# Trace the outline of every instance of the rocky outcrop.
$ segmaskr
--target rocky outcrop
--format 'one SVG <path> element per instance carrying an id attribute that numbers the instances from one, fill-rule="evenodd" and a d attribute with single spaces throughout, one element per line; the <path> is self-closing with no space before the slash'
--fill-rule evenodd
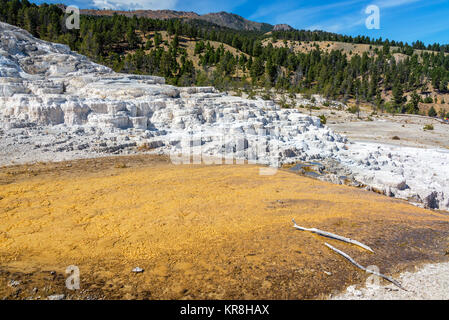
<path id="1" fill-rule="evenodd" d="M 294 28 L 287 24 L 278 24 L 273 27 L 273 31 L 290 31 L 294 30 Z"/>

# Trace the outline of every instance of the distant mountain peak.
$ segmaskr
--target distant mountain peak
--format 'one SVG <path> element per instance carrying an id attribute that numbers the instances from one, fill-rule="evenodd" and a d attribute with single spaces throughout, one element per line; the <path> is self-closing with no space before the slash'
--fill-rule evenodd
<path id="1" fill-rule="evenodd" d="M 260 31 L 267 32 L 272 30 L 273 26 L 269 24 L 251 21 L 240 16 L 236 14 L 222 11 L 217 13 L 211 13 L 203 15 L 199 18 L 213 23 L 221 26 L 231 28 L 231 29 L 253 31 Z"/>
<path id="2" fill-rule="evenodd" d="M 277 24 L 273 27 L 273 31 L 290 31 L 294 30 L 294 28 L 287 24 Z"/>
<path id="3" fill-rule="evenodd" d="M 113 10 L 82 9 L 81 9 L 80 12 L 85 15 L 100 16 L 111 16 L 116 13 L 130 17 L 134 16 L 141 17 L 145 17 L 155 19 L 172 19 L 176 18 L 181 19 L 197 19 L 206 21 L 220 26 L 238 30 L 256 31 L 267 32 L 273 30 L 273 25 L 269 24 L 252 21 L 236 14 L 223 11 L 219 12 L 200 15 L 194 12 L 190 12 L 169 10 L 137 10 L 133 11 Z"/>

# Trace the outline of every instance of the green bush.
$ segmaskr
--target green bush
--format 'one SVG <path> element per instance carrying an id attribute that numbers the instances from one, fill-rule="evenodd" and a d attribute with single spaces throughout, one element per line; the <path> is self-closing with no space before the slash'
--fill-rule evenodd
<path id="1" fill-rule="evenodd" d="M 428 104 L 429 103 L 433 103 L 434 102 L 432 98 L 433 97 L 427 96 L 429 97 L 426 97 L 423 101 Z"/>
<path id="2" fill-rule="evenodd" d="M 423 129 L 427 131 L 428 130 L 434 130 L 434 128 L 432 124 L 427 124 L 429 125 L 425 125 Z"/>
<path id="3" fill-rule="evenodd" d="M 353 107 L 348 108 L 348 112 L 353 113 L 351 114 L 355 114 L 359 112 L 360 110 L 360 108 L 356 106 L 351 106 Z"/>
<path id="4" fill-rule="evenodd" d="M 325 115 L 320 115 L 319 117 L 321 121 L 321 122 L 324 126 L 327 122 L 327 119 Z"/>
<path id="5" fill-rule="evenodd" d="M 428 116 L 431 117 L 436 117 L 437 115 L 437 113 L 434 107 L 433 106 L 429 109 L 428 114 Z"/>

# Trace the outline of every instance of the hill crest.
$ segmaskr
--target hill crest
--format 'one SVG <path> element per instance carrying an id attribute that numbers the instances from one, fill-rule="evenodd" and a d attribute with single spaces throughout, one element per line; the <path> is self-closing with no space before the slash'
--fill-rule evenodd
<path id="1" fill-rule="evenodd" d="M 123 15 L 128 17 L 132 17 L 134 16 L 155 19 L 184 19 L 188 20 L 195 19 L 206 21 L 220 26 L 238 30 L 267 32 L 271 31 L 276 27 L 270 24 L 252 21 L 236 14 L 222 11 L 221 12 L 211 13 L 201 15 L 194 12 L 179 11 L 171 10 L 139 10 L 131 11 L 109 10 L 81 9 L 80 12 L 85 15 L 100 16 L 112 16 L 115 14 Z"/>

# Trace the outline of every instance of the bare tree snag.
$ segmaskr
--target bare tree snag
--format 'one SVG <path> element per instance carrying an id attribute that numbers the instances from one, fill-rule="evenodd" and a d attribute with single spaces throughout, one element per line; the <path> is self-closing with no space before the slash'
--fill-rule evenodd
<path id="1" fill-rule="evenodd" d="M 344 237 L 331 233 L 317 229 L 313 228 L 305 228 L 297 225 L 294 219 L 293 218 L 294 228 L 295 228 L 302 231 L 306 231 L 310 232 L 326 237 L 336 240 L 342 241 L 344 242 L 353 244 L 363 248 L 373 253 L 375 252 L 368 246 L 358 241 L 348 238 Z"/>
<path id="2" fill-rule="evenodd" d="M 370 270 L 364 267 L 358 263 L 348 255 L 340 250 L 337 249 L 331 245 L 327 243 L 325 243 L 326 246 L 335 252 L 341 255 L 342 256 L 354 265 L 360 269 L 380 277 L 392 283 L 396 286 L 403 290 L 408 291 L 404 288 L 403 288 L 401 284 L 395 280 L 387 276 L 372 270 Z"/>

